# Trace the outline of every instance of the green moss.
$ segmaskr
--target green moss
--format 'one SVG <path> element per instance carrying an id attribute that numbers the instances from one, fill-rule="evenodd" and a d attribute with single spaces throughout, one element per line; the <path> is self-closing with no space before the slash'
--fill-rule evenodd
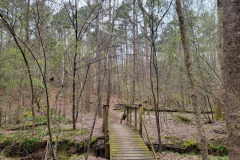
<path id="1" fill-rule="evenodd" d="M 59 158 L 59 160 L 68 160 L 69 158 L 69 156 L 65 155 L 60 155 Z"/>
<path id="2" fill-rule="evenodd" d="M 68 140 L 67 144 L 69 145 L 67 146 L 71 146 L 74 145 L 74 140 Z"/>
<path id="3" fill-rule="evenodd" d="M 170 136 L 165 136 L 164 138 L 169 139 L 173 138 Z"/>
<path id="4" fill-rule="evenodd" d="M 215 143 L 213 143 L 209 145 L 209 149 L 213 151 L 214 152 L 220 153 L 226 155 L 228 154 L 228 149 L 223 145 Z"/>
<path id="5" fill-rule="evenodd" d="M 36 135 L 40 137 L 43 137 L 48 135 L 48 130 L 46 130 L 45 126 L 39 126 L 41 127 L 37 127 L 35 130 Z M 32 132 L 31 131 L 31 133 L 32 133 Z"/>
<path id="6" fill-rule="evenodd" d="M 61 135 L 58 137 L 61 137 L 61 139 L 66 139 L 73 138 L 77 136 L 80 136 L 89 134 L 89 130 L 85 129 L 86 130 L 78 130 L 64 129 L 59 130 L 61 131 Z"/>
<path id="7" fill-rule="evenodd" d="M 90 144 L 92 144 L 97 141 L 98 138 L 96 137 L 92 137 L 91 142 L 90 140 Z"/>
<path id="8" fill-rule="evenodd" d="M 187 141 L 184 141 L 183 145 L 185 149 L 186 148 L 198 147 L 198 143 L 193 141 L 189 139 L 185 140 Z"/>
<path id="9" fill-rule="evenodd" d="M 224 113 L 223 113 L 221 108 L 218 106 L 216 107 L 215 108 L 214 114 L 215 112 L 214 117 L 215 120 L 224 121 Z"/>
<path id="10" fill-rule="evenodd" d="M 180 115 L 176 115 L 175 118 L 176 120 L 182 122 L 186 124 L 190 124 L 191 123 L 191 119 L 190 119 L 186 117 L 184 117 Z"/>
<path id="11" fill-rule="evenodd" d="M 178 138 L 176 137 L 172 137 L 168 138 L 170 139 L 170 145 L 177 146 L 178 146 L 180 142 Z"/>
<path id="12" fill-rule="evenodd" d="M 60 150 L 59 153 L 59 160 L 69 160 L 69 153 L 68 155 L 67 150 Z"/>
<path id="13" fill-rule="evenodd" d="M 225 156 L 221 157 L 222 156 L 219 156 L 211 158 L 213 160 L 229 160 L 229 157 Z"/>
<path id="14" fill-rule="evenodd" d="M 76 160 L 83 159 L 84 155 L 78 155 L 74 154 L 69 158 L 68 156 L 68 160 Z"/>
<path id="15" fill-rule="evenodd" d="M 68 117 L 61 116 L 60 119 L 60 121 L 64 123 L 64 124 L 68 124 L 72 122 L 71 119 L 67 118 Z"/>
<path id="16" fill-rule="evenodd" d="M 3 143 L 3 142 L 5 138 L 3 134 L 1 132 L 0 135 L 0 144 Z"/>
<path id="17" fill-rule="evenodd" d="M 23 148 L 28 152 L 30 152 L 30 153 L 35 151 L 36 150 L 40 147 L 39 142 L 40 144 L 41 139 L 37 137 L 34 137 L 29 139 L 27 138 L 25 139 L 22 144 Z"/>

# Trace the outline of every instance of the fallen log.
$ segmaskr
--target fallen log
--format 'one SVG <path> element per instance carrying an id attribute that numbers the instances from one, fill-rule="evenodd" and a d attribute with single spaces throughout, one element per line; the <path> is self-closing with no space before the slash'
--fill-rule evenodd
<path id="1" fill-rule="evenodd" d="M 157 111 L 162 112 L 175 112 L 190 113 L 196 113 L 194 111 L 190 111 L 186 110 L 185 111 L 179 110 L 163 109 L 160 109 Z M 201 114 L 214 114 L 214 112 L 212 111 L 213 112 L 209 111 L 202 111 Z M 144 108 L 145 111 L 155 111 L 155 109 L 151 108 L 152 109 Z"/>
<path id="2" fill-rule="evenodd" d="M 175 112 L 190 113 L 195 113 L 194 111 L 184 110 L 185 111 L 174 109 L 158 109 L 159 112 Z M 114 110 L 118 110 L 125 109 L 126 106 L 130 106 L 135 107 L 139 105 L 135 104 L 126 104 L 118 103 L 117 105 L 116 103 Z M 201 114 L 214 114 L 214 111 L 202 111 Z M 153 108 L 147 108 L 143 107 L 144 111 L 155 111 L 155 109 Z"/>
<path id="3" fill-rule="evenodd" d="M 27 124 L 29 125 L 24 125 L 10 128 L 5 129 L 7 130 L 12 131 L 20 130 L 24 130 L 31 129 L 32 128 L 32 124 Z M 45 125 L 47 125 L 47 122 L 43 122 L 35 124 L 35 127 Z"/>

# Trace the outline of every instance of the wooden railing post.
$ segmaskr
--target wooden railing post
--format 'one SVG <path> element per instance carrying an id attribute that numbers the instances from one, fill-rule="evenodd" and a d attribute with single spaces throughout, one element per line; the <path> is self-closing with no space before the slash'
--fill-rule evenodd
<path id="1" fill-rule="evenodd" d="M 106 117 L 105 123 L 106 121 L 105 128 L 105 133 L 106 137 L 105 135 L 106 139 L 108 139 L 108 133 L 109 129 L 108 128 L 109 124 L 108 126 L 109 120 L 109 105 L 106 105 L 106 107 L 105 111 L 106 113 L 105 112 Z"/>
<path id="2" fill-rule="evenodd" d="M 128 106 L 126 106 L 127 114 L 127 122 L 129 122 L 129 110 Z"/>
<path id="3" fill-rule="evenodd" d="M 102 109 L 103 111 L 103 122 L 102 129 L 102 133 L 105 133 L 105 127 L 106 121 L 104 120 L 106 120 L 105 116 L 106 118 L 105 112 L 106 114 L 106 108 L 104 104 Z"/>
<path id="4" fill-rule="evenodd" d="M 109 105 L 103 105 L 103 129 L 105 140 L 109 139 L 108 138 L 108 130 L 109 116 Z"/>
<path id="5" fill-rule="evenodd" d="M 134 118 L 135 122 L 134 125 L 136 129 L 137 127 L 137 108 L 136 107 L 134 109 L 134 113 L 135 117 Z"/>
<path id="6" fill-rule="evenodd" d="M 2 127 L 2 109 L 0 107 L 0 127 Z"/>
<path id="7" fill-rule="evenodd" d="M 130 126 L 132 122 L 132 108 L 130 106 L 129 110 L 130 108 Z"/>
<path id="8" fill-rule="evenodd" d="M 109 122 L 109 105 L 103 105 L 103 127 L 105 142 L 105 158 L 109 158 L 110 156 L 110 148 L 108 140 L 109 140 L 109 135 L 108 137 L 109 128 L 108 130 L 109 124 L 108 126 Z"/>
<path id="9" fill-rule="evenodd" d="M 139 106 L 139 121 L 140 119 L 139 128 L 139 133 L 142 138 L 142 121 L 143 123 L 142 114 L 143 110 L 142 105 L 141 103 Z"/>

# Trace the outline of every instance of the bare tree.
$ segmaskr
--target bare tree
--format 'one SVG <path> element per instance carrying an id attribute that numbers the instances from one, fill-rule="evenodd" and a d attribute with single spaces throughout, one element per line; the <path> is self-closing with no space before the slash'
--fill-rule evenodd
<path id="1" fill-rule="evenodd" d="M 217 3 L 218 11 L 217 9 L 218 21 L 218 53 L 218 57 L 219 63 L 217 63 L 221 65 L 218 65 L 219 76 L 221 79 L 222 82 L 222 71 L 220 67 L 223 63 L 223 11 L 222 0 L 218 0 Z M 219 91 L 217 92 L 218 96 L 217 100 L 216 98 L 217 105 L 216 114 L 221 117 L 223 117 L 224 104 L 223 104 L 222 100 L 224 96 L 224 92 L 222 84 L 223 83 L 219 84 Z"/>
<path id="2" fill-rule="evenodd" d="M 108 68 L 107 72 L 108 70 L 107 86 L 107 95 L 106 104 L 109 105 L 112 92 L 112 64 L 113 54 L 112 37 L 114 24 L 113 23 L 113 15 L 112 2 L 113 1 L 109 0 L 109 14 L 108 12 L 109 20 L 108 27 L 110 31 L 109 41 L 108 56 Z"/>
<path id="3" fill-rule="evenodd" d="M 189 43 L 188 43 L 186 30 L 184 17 L 182 11 L 181 1 L 180 0 L 176 0 L 176 10 L 178 15 L 181 38 L 184 54 L 185 65 L 187 70 L 187 73 L 191 87 L 191 92 L 192 92 L 191 96 L 192 102 L 194 109 L 195 113 L 196 123 L 198 130 L 201 146 L 201 152 L 202 158 L 203 160 L 207 160 L 208 158 L 208 154 L 207 141 L 205 131 L 203 127 L 203 123 L 201 117 L 201 109 L 199 105 L 198 104 L 198 98 L 197 93 L 196 82 L 195 78 L 192 64 L 190 56 L 191 56 L 190 53 Z"/>
<path id="4" fill-rule="evenodd" d="M 21 46 L 17 36 L 14 29 L 10 23 L 9 25 L 9 23 L 5 18 L 5 17 L 1 12 L 0 15 L 1 20 L 10 33 L 14 40 L 17 46 L 21 53 L 25 63 L 28 73 L 29 81 L 30 81 L 31 95 L 31 101 L 32 117 L 32 133 L 34 136 L 35 130 L 34 132 L 35 128 L 35 118 L 34 101 L 34 90 L 32 74 L 29 63 L 29 60 L 27 58 L 26 53 L 25 53 L 23 48 Z"/>
<path id="5" fill-rule="evenodd" d="M 142 0 L 138 0 L 138 5 L 141 9 L 141 11 L 142 13 L 144 26 L 143 26 L 145 38 L 144 36 L 144 43 L 146 60 L 145 70 L 146 70 L 145 80 L 148 81 L 149 79 L 149 67 L 150 69 L 149 64 L 149 47 L 148 32 L 148 19 L 147 14 L 144 10 L 143 7 Z"/>
<path id="6" fill-rule="evenodd" d="M 91 97 L 92 83 L 91 85 L 92 80 L 91 78 L 87 80 L 86 85 L 85 101 L 85 110 L 89 112 L 90 112 L 90 103 Z M 92 57 L 90 52 L 91 46 L 91 38 L 90 25 L 87 30 L 86 36 L 87 40 L 87 54 L 89 55 L 87 59 L 86 57 L 87 63 L 90 63 Z M 87 3 L 89 7 L 91 6 L 90 1 L 88 0 Z M 89 68 L 89 69 L 91 73 L 91 68 Z M 90 20 L 87 22 L 90 23 Z"/>
<path id="7" fill-rule="evenodd" d="M 47 68 L 46 57 L 45 47 L 44 45 L 41 33 L 39 26 L 38 16 L 36 24 L 37 29 L 37 33 L 39 37 L 41 47 L 43 51 L 44 61 L 44 65 L 43 70 L 37 60 L 32 51 L 23 40 L 20 39 L 16 34 L 14 29 L 8 22 L 2 14 L 0 12 L 0 17 L 1 19 L 4 23 L 6 27 L 9 31 L 13 38 L 16 44 L 22 55 L 28 71 L 28 75 L 30 80 L 31 92 L 31 100 L 32 112 L 35 112 L 34 109 L 34 88 L 33 84 L 32 75 L 29 63 L 23 48 L 21 44 L 29 51 L 36 62 L 40 71 L 42 80 L 43 80 L 44 88 L 46 97 L 47 115 L 47 123 L 49 139 L 49 146 L 47 146 L 47 157 L 53 158 L 55 160 L 54 151 L 53 153 L 52 136 L 50 120 L 50 109 L 49 96 L 47 84 L 47 71 L 46 66 Z M 34 124 L 34 118 L 33 119 L 33 126 Z M 39 12 L 38 8 L 37 11 L 38 12 Z M 33 114 L 34 117 L 34 113 Z"/>
<path id="8" fill-rule="evenodd" d="M 161 16 L 159 15 L 156 15 L 154 9 L 158 8 L 157 9 L 157 13 L 161 13 L 160 12 L 161 7 L 159 7 L 160 3 L 157 3 L 153 0 L 150 1 L 148 5 L 149 5 L 149 12 L 145 9 L 141 0 L 138 0 L 138 4 L 140 8 L 147 16 L 149 22 L 148 25 L 150 30 L 150 34 L 149 36 L 145 34 L 145 38 L 147 38 L 151 45 L 150 46 L 150 65 L 149 63 L 150 70 L 150 74 L 149 72 L 150 78 L 151 90 L 153 98 L 155 113 L 157 131 L 158 139 L 158 150 L 161 154 L 162 150 L 161 132 L 160 123 L 159 104 L 160 96 L 160 92 L 159 77 L 160 79 L 159 72 L 159 66 L 158 62 L 156 45 L 156 41 L 158 34 L 159 26 L 163 19 L 165 17 L 169 10 L 171 5 L 172 5 L 172 1 L 167 5 L 166 9 Z M 158 19 L 155 16 L 160 16 Z"/>
<path id="9" fill-rule="evenodd" d="M 99 14 L 101 10 L 101 5 L 99 5 L 96 10 L 97 17 L 96 20 L 96 39 L 97 47 L 97 51 L 96 55 L 97 63 L 96 67 L 97 67 L 96 71 L 97 77 L 97 108 L 100 108 L 101 108 L 102 104 L 102 95 L 101 97 L 102 90 L 101 92 L 102 84 L 102 75 L 101 77 L 102 63 L 101 49 L 101 38 L 100 21 L 100 16 Z M 99 112 L 99 116 L 102 116 L 102 110 L 100 109 Z M 96 0 L 96 4 L 99 4 L 99 0 Z"/>
<path id="10" fill-rule="evenodd" d="M 133 26 L 132 31 L 133 37 L 132 35 L 133 51 L 133 63 L 132 78 L 132 82 L 131 97 L 131 103 L 134 104 L 135 98 L 135 92 L 136 76 L 136 59 L 137 55 L 136 46 L 136 24 L 137 26 L 136 19 L 136 0 L 133 0 Z"/>
<path id="11" fill-rule="evenodd" d="M 73 19 L 72 23 L 73 22 L 75 37 L 75 42 L 74 49 L 75 47 L 73 58 L 74 56 L 73 61 L 73 70 L 72 87 L 72 116 L 73 130 L 77 129 L 76 128 L 76 115 L 75 117 L 76 111 L 76 97 L 75 99 L 76 95 L 76 79 L 77 63 L 78 47 L 78 27 L 79 29 L 78 24 L 78 2 L 79 1 L 75 0 L 75 7 L 74 5 L 75 10 L 73 12 Z"/>

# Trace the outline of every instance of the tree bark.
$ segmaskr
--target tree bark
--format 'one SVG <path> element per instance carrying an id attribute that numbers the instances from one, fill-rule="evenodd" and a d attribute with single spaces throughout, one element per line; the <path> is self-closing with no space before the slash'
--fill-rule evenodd
<path id="1" fill-rule="evenodd" d="M 73 69 L 72 86 L 72 118 L 73 130 L 77 129 L 76 128 L 76 98 L 75 99 L 76 95 L 76 77 L 77 65 L 77 61 L 78 45 L 78 18 L 77 20 L 78 16 L 78 4 L 77 0 L 75 0 L 75 8 L 74 12 L 76 12 L 72 15 L 74 15 L 74 23 L 75 27 L 74 25 L 75 35 L 75 42 L 73 60 Z"/>
<path id="2" fill-rule="evenodd" d="M 136 73 L 136 53 L 137 55 L 136 48 L 136 0 L 133 0 L 133 31 L 132 29 L 133 35 L 133 41 L 132 39 L 133 47 L 133 64 L 132 79 L 132 88 L 131 93 L 132 91 L 131 95 L 132 93 L 131 103 L 134 104 L 135 98 L 135 89 Z"/>
<path id="3" fill-rule="evenodd" d="M 124 29 L 125 33 L 125 37 L 124 35 L 125 43 L 124 41 L 125 45 L 126 58 L 125 65 L 125 82 L 124 82 L 126 85 L 126 97 L 128 103 L 129 101 L 129 92 L 128 87 L 129 89 L 128 84 L 128 78 L 129 80 L 128 75 L 128 68 L 129 58 L 129 54 L 128 39 L 127 25 L 126 23 L 124 27 L 125 31 Z"/>
<path id="4" fill-rule="evenodd" d="M 26 14 L 26 21 L 25 24 L 26 22 L 25 28 L 25 33 L 26 31 L 25 36 L 26 39 L 24 40 L 28 41 L 29 39 L 29 24 L 30 10 L 30 0 L 27 1 L 27 6 L 26 11 L 27 9 Z"/>
<path id="5" fill-rule="evenodd" d="M 184 81 L 183 72 L 183 68 L 184 67 L 180 66 L 179 70 L 180 76 L 179 74 L 180 82 L 180 87 L 181 101 L 181 108 L 183 112 L 185 109 L 185 101 L 184 86 Z"/>
<path id="6" fill-rule="evenodd" d="M 180 31 L 182 44 L 184 52 L 184 56 L 185 64 L 187 71 L 188 76 L 191 87 L 192 94 L 191 96 L 193 107 L 194 107 L 196 122 L 197 127 L 201 145 L 201 151 L 202 159 L 204 160 L 208 159 L 208 154 L 207 141 L 205 131 L 203 127 L 203 123 L 201 117 L 201 109 L 199 105 L 198 104 L 198 97 L 197 93 L 198 93 L 196 86 L 195 75 L 194 77 L 193 67 L 191 61 L 189 44 L 187 38 L 186 30 L 183 13 L 182 12 L 181 2 L 180 0 L 176 0 L 176 10 L 178 15 Z"/>
<path id="7" fill-rule="evenodd" d="M 96 64 L 97 70 L 96 68 L 97 74 L 97 108 L 101 108 L 102 106 L 101 87 L 102 89 L 102 77 L 100 71 L 101 73 L 102 67 L 101 53 L 100 49 L 101 44 L 100 40 L 101 36 L 100 29 L 100 23 L 99 25 L 100 19 L 100 6 L 98 6 L 97 10 L 96 27 L 96 38 L 97 46 L 98 46 L 96 55 L 97 61 L 97 66 Z M 99 116 L 102 117 L 102 109 L 99 109 Z M 96 4 L 99 4 L 99 0 L 96 0 Z"/>
<path id="8" fill-rule="evenodd" d="M 148 38 L 147 21 L 147 16 L 145 11 L 143 7 L 142 0 L 138 0 L 138 4 L 141 9 L 141 10 L 143 17 L 144 27 L 143 25 L 144 29 L 144 34 L 145 36 L 144 41 L 146 57 L 146 67 L 145 65 L 146 69 L 145 67 L 146 71 L 146 76 L 145 78 L 147 82 L 149 79 L 150 74 L 149 69 L 150 68 L 149 65 L 149 45 L 148 40 L 147 36 Z"/>
<path id="9" fill-rule="evenodd" d="M 217 2 L 217 6 L 218 24 L 218 58 L 219 62 L 217 66 L 217 70 L 220 78 L 220 82 L 223 82 L 222 81 L 222 77 L 223 79 L 221 67 L 223 62 L 223 11 L 222 0 L 218 0 Z M 219 86 L 219 92 L 217 92 L 218 98 L 217 100 L 216 98 L 217 108 L 216 110 L 219 112 L 215 113 L 220 117 L 224 117 L 223 113 L 224 109 L 224 104 L 222 102 L 224 95 L 224 90 L 222 84 L 223 83 L 220 83 Z"/>
<path id="10" fill-rule="evenodd" d="M 108 57 L 108 73 L 107 88 L 107 95 L 106 104 L 108 105 L 110 104 L 110 100 L 112 92 L 112 59 L 113 55 L 112 42 L 113 24 L 112 19 L 112 11 L 111 0 L 109 0 L 109 25 L 108 23 L 110 32 L 109 35 L 110 33 L 109 42 Z"/>
<path id="11" fill-rule="evenodd" d="M 239 100 L 240 94 L 240 58 L 239 54 L 240 48 L 240 4 L 239 0 L 222 0 L 223 10 L 223 63 L 222 67 L 223 71 L 223 78 L 225 93 L 225 100 L 224 98 L 225 106 L 225 111 L 227 124 L 228 134 L 228 139 L 229 159 L 234 160 L 239 160 L 240 158 L 240 106 L 240 98 Z"/>
<path id="12" fill-rule="evenodd" d="M 90 77 L 86 82 L 86 86 L 85 99 L 85 110 L 88 112 L 90 112 L 90 107 L 91 95 L 92 85 L 91 83 L 92 81 Z M 87 54 L 90 55 L 91 41 L 90 30 L 90 26 L 87 32 Z M 89 63 L 85 65 L 88 65 L 90 63 L 92 56 L 88 58 L 87 59 L 87 63 Z M 91 67 L 89 69 L 91 74 Z"/>
<path id="13" fill-rule="evenodd" d="M 0 28 L 0 53 L 2 53 L 3 47 L 3 25 L 1 23 Z"/>

